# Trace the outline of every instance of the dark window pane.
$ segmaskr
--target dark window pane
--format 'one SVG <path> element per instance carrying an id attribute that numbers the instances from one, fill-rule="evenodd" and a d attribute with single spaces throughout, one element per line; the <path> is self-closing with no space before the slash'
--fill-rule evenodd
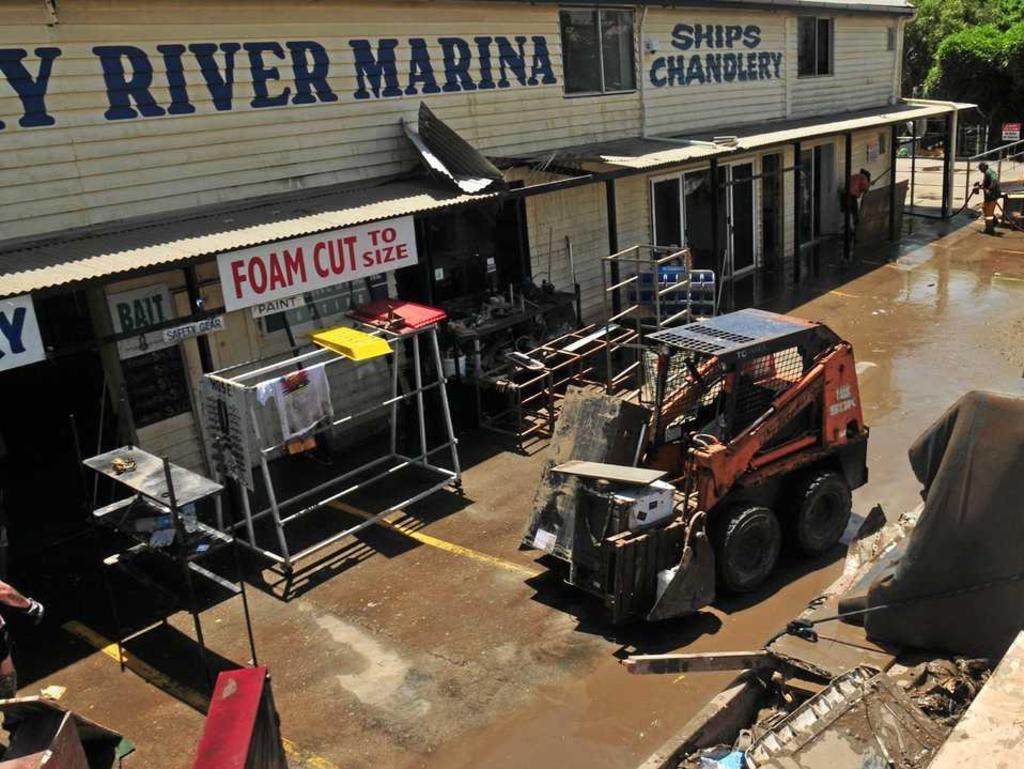
<path id="1" fill-rule="evenodd" d="M 562 10 L 561 15 L 562 49 L 565 87 L 566 93 L 579 93 L 596 92 L 601 91 L 599 46 L 596 10 Z"/>
<path id="2" fill-rule="evenodd" d="M 624 10 L 607 10 L 601 12 L 601 27 L 604 70 L 604 91 L 632 90 L 635 86 L 635 79 L 633 29 L 633 12 Z"/>
<path id="3" fill-rule="evenodd" d="M 830 19 L 818 19 L 817 52 L 817 75 L 831 74 L 832 22 Z"/>
<path id="4" fill-rule="evenodd" d="M 681 210 L 680 201 L 680 184 L 678 178 L 655 182 L 653 188 L 655 227 L 654 239 L 655 245 L 664 246 L 681 246 L 682 240 L 680 214 Z"/>
<path id="5" fill-rule="evenodd" d="M 811 75 L 816 74 L 816 20 L 812 17 L 800 17 L 798 32 L 798 75 Z"/>

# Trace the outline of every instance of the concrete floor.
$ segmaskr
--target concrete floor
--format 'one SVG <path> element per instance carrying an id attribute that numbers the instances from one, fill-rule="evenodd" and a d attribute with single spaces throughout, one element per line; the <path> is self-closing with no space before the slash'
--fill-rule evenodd
<path id="1" fill-rule="evenodd" d="M 655 626 L 608 627 L 590 600 L 560 584 L 533 556 L 516 548 L 544 455 L 520 456 L 497 448 L 477 434 L 465 435 L 465 499 L 442 493 L 398 517 L 408 533 L 376 528 L 330 553 L 311 579 L 298 582 L 296 596 L 284 603 L 271 585 L 249 590 L 260 662 L 269 666 L 292 767 L 359 769 L 363 767 L 629 767 L 649 755 L 730 678 L 731 674 L 629 677 L 617 662 L 625 652 L 753 649 L 836 577 L 839 554 L 815 563 L 785 563 L 772 583 L 756 595 L 725 601 L 708 612 Z M 914 231 L 892 256 L 867 257 L 848 278 L 828 267 L 815 280 L 775 303 L 805 317 L 825 321 L 856 347 L 866 419 L 872 428 L 870 448 L 871 483 L 854 496 L 860 512 L 880 501 L 891 514 L 916 506 L 919 496 L 905 457 L 910 441 L 965 390 L 981 387 L 1024 393 L 1024 236 L 1012 232 L 986 238 L 975 221 L 952 227 L 912 221 Z M 164 690 L 173 688 L 186 701 L 200 684 L 191 672 L 193 651 L 181 635 L 164 627 L 130 649 L 149 678 L 119 670 L 115 660 L 61 627 L 71 619 L 93 628 L 100 621 L 73 600 L 55 606 L 41 630 L 25 634 L 18 655 L 26 695 L 52 683 L 68 687 L 64 703 L 128 735 L 139 747 L 127 765 L 168 769 L 190 767 L 202 724 L 202 714 Z M 248 658 L 238 603 L 228 601 L 203 614 L 208 644 L 227 659 L 242 663 Z M 175 614 L 170 625 L 187 633 L 189 617 Z"/>

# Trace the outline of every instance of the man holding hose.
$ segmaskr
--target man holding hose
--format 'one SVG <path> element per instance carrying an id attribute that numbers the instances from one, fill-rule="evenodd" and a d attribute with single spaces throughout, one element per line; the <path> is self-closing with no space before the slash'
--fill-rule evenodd
<path id="1" fill-rule="evenodd" d="M 975 191 L 982 190 L 984 194 L 983 209 L 983 214 L 985 221 L 985 234 L 995 234 L 995 220 L 996 205 L 1001 196 L 1001 190 L 998 176 L 995 171 L 991 169 L 987 163 L 981 162 L 978 167 L 983 176 L 982 181 L 975 184 Z"/>

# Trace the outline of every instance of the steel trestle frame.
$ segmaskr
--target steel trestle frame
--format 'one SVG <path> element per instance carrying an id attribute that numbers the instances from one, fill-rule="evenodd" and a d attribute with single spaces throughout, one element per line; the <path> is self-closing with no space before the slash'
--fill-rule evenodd
<path id="1" fill-rule="evenodd" d="M 359 323 L 359 328 L 386 339 L 393 350 L 390 355 L 390 391 L 387 397 L 368 407 L 332 420 L 313 431 L 310 435 L 317 435 L 367 416 L 385 412 L 389 423 L 387 453 L 286 498 L 280 500 L 268 458 L 283 448 L 285 443 L 268 444 L 261 432 L 254 396 L 257 387 L 295 370 L 329 366 L 342 362 L 359 365 L 331 351 L 318 348 L 270 363 L 254 361 L 205 375 L 220 386 L 243 389 L 249 428 L 255 440 L 255 455 L 269 504 L 258 511 L 253 510 L 253 489 L 240 482 L 243 512 L 242 520 L 226 525 L 219 519 L 217 524 L 230 534 L 244 528 L 244 536 L 237 535 L 237 542 L 271 561 L 288 575 L 293 572 L 295 563 L 374 524 L 384 516 L 415 503 L 447 486 L 461 487 L 461 469 L 448 400 L 436 326 L 396 333 Z M 370 515 L 367 519 L 323 539 L 297 552 L 291 552 L 286 529 L 287 525 L 321 508 L 382 480 L 393 479 L 396 473 L 411 467 L 418 467 L 438 475 L 438 480 L 425 489 Z M 398 452 L 398 405 L 403 402 L 412 402 L 419 432 L 418 453 L 412 457 Z M 439 392 L 445 432 L 443 443 L 429 448 L 427 439 L 424 394 L 435 390 Z M 402 353 L 403 343 L 411 345 L 415 387 L 407 392 L 399 392 L 399 367 L 409 357 Z M 267 517 L 271 518 L 278 548 L 276 552 L 257 542 L 255 523 Z M 430 463 L 432 455 L 450 451 L 451 469 Z M 425 357 L 435 370 L 436 381 L 424 384 L 422 368 Z M 217 429 L 204 420 L 204 432 Z M 215 434 L 207 437 L 211 443 L 223 437 Z M 428 346 L 425 356 L 421 346 L 424 341 Z M 300 503 L 300 509 L 285 513 Z"/>

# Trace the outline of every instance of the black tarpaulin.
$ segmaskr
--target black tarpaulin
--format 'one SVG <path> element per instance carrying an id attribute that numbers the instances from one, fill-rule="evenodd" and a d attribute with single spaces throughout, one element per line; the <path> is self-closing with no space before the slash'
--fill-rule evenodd
<path id="1" fill-rule="evenodd" d="M 900 557 L 872 583 L 868 591 L 868 607 L 899 603 L 863 616 L 868 637 L 891 643 L 973 656 L 1000 657 L 1024 624 L 1024 398 L 978 391 L 966 394 L 916 440 L 909 452 L 911 466 L 924 487 L 925 503 L 918 522 L 905 541 Z"/>

